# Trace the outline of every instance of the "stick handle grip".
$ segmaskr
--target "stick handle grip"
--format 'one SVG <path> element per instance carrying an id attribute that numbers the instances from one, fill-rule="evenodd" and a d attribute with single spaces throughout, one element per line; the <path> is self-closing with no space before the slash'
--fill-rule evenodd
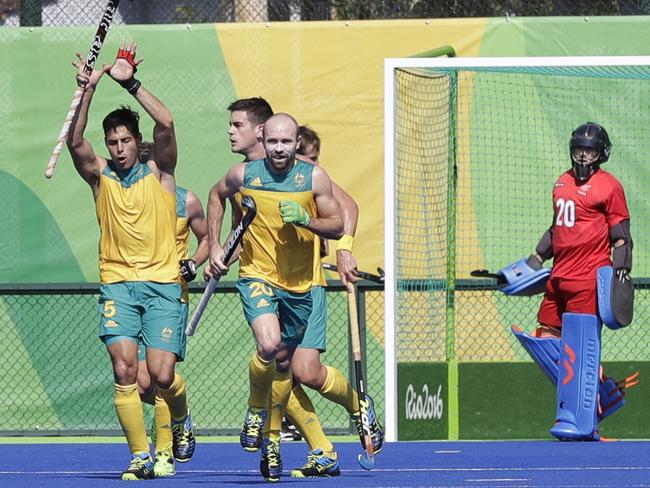
<path id="1" fill-rule="evenodd" d="M 77 88 L 74 94 L 70 108 L 65 120 L 50 158 L 44 173 L 45 177 L 49 179 L 53 176 L 57 162 L 61 153 L 71 125 L 71 123 L 75 115 L 84 92 L 84 87 L 77 87 Z"/>
<path id="2" fill-rule="evenodd" d="M 352 350 L 355 361 L 360 361 L 361 357 L 361 348 L 360 335 L 358 321 L 358 311 L 356 297 L 356 286 L 351 283 L 347 283 L 347 291 L 348 309 L 350 333 Z"/>
<path id="3" fill-rule="evenodd" d="M 211 277 L 207 284 L 199 303 L 192 316 L 185 330 L 186 336 L 192 336 L 194 333 L 211 297 L 215 290 L 219 280 L 218 278 Z"/>

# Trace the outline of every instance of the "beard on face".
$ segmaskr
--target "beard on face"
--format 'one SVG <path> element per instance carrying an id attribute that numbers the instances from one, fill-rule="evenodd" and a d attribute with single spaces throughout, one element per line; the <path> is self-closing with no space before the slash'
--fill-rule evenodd
<path id="1" fill-rule="evenodd" d="M 287 167 L 295 157 L 295 152 L 286 152 L 288 151 L 276 152 L 274 151 L 267 155 L 269 159 L 274 168 L 283 169 Z"/>

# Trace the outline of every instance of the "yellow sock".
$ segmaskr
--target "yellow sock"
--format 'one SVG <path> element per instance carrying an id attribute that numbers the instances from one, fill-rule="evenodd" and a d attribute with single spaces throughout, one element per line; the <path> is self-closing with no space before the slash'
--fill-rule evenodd
<path id="1" fill-rule="evenodd" d="M 292 376 L 290 371 L 286 372 L 276 372 L 272 384 L 272 390 L 268 407 L 268 414 L 264 429 L 265 434 L 272 440 L 279 440 L 281 432 L 282 420 L 291 391 L 292 383 Z"/>
<path id="2" fill-rule="evenodd" d="M 305 439 L 309 447 L 309 451 L 319 448 L 330 457 L 335 457 L 334 447 L 328 439 L 323 431 L 322 427 L 311 400 L 304 390 L 301 385 L 293 386 L 287 405 L 285 414 L 289 420 L 297 429 Z"/>
<path id="3" fill-rule="evenodd" d="M 179 374 L 175 374 L 175 378 L 172 384 L 168 389 L 158 388 L 158 395 L 167 403 L 172 419 L 179 421 L 183 420 L 187 414 L 187 408 L 186 389 L 185 384 L 182 378 Z"/>
<path id="4" fill-rule="evenodd" d="M 327 371 L 327 375 L 323 385 L 320 391 L 321 395 L 329 400 L 341 405 L 351 414 L 356 413 L 359 408 L 359 404 L 357 392 L 355 392 L 343 374 L 337 369 L 330 366 L 326 366 Z"/>
<path id="5" fill-rule="evenodd" d="M 249 364 L 249 370 L 250 392 L 248 402 L 249 406 L 255 408 L 262 409 L 267 407 L 268 400 L 271 394 L 272 384 L 276 370 L 276 364 L 275 359 L 268 361 L 261 358 L 257 352 L 255 352 Z"/>
<path id="6" fill-rule="evenodd" d="M 136 384 L 122 386 L 115 383 L 114 403 L 117 416 L 132 454 L 143 453 L 149 453 L 149 446 L 147 438 L 142 406 L 141 400 L 138 392 Z"/>
<path id="7" fill-rule="evenodd" d="M 154 421 L 156 432 L 156 440 L 155 451 L 158 452 L 171 449 L 172 443 L 171 416 L 169 408 L 164 399 L 157 394 L 155 398 L 154 417 Z"/>

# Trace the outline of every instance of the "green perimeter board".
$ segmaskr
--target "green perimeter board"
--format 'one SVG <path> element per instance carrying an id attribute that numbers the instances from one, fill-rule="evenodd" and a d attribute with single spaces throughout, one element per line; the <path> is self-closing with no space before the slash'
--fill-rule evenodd
<path id="1" fill-rule="evenodd" d="M 448 422 L 449 410 L 448 405 L 448 368 L 447 363 L 398 363 L 398 426 L 399 440 L 413 440 L 448 439 Z"/>
<path id="2" fill-rule="evenodd" d="M 0 110 L 0 139 L 3 149 L 0 168 L 30 189 L 52 216 L 25 219 L 31 230 L 20 237 L 18 259 L 25 264 L 22 268 L 1 269 L 0 282 L 52 282 L 79 281 L 78 268 L 84 273 L 81 281 L 97 282 L 97 251 L 98 229 L 93 201 L 87 185 L 76 172 L 64 147 L 53 180 L 43 178 L 43 171 L 58 137 L 75 90 L 74 71 L 70 64 L 76 51 L 86 54 L 95 33 L 94 28 L 35 28 L 32 33 L 26 28 L 0 29 L 0 56 L 3 60 L 0 75 L 1 99 L 5 101 Z M 193 190 L 206 205 L 209 189 L 240 157 L 231 153 L 227 135 L 229 113 L 225 107 L 237 97 L 219 44 L 215 24 L 203 24 L 187 29 L 185 25 L 143 26 L 115 26 L 108 35 L 97 64 L 113 62 L 121 39 L 135 39 L 138 43 L 138 58 L 144 58 L 136 77 L 169 107 L 174 116 L 179 153 L 176 175 L 178 183 Z M 149 118 L 129 94 L 107 77 L 100 82 L 91 107 L 86 136 L 98 153 L 107 156 L 100 122 L 106 114 L 121 104 L 131 105 L 141 113 L 141 131 L 145 140 L 151 140 L 153 126 Z M 41 256 L 47 249 L 61 244 L 52 237 L 52 226 L 63 236 L 76 261 L 64 260 L 59 267 L 45 266 Z M 229 226 L 229 214 L 224 226 Z"/>
<path id="3" fill-rule="evenodd" d="M 554 439 L 549 432 L 555 417 L 555 388 L 534 363 L 459 363 L 460 399 L 460 438 L 467 440 L 506 439 Z M 626 394 L 624 407 L 602 422 L 601 435 L 611 438 L 634 439 L 647 439 L 650 435 L 650 427 L 647 421 L 646 399 L 649 393 L 650 387 L 642 381 Z M 650 374 L 650 362 L 610 362 L 604 364 L 605 374 L 621 379 L 639 370 L 641 379 Z"/>

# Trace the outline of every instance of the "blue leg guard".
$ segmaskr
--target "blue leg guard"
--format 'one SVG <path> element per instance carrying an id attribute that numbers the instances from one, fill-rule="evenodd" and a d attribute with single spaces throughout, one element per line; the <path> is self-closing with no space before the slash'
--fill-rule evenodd
<path id="1" fill-rule="evenodd" d="M 624 397 L 626 389 L 630 388 L 638 384 L 638 379 L 639 373 L 637 372 L 620 381 L 616 381 L 615 379 L 601 376 L 601 381 L 599 389 L 599 401 L 600 409 L 599 418 L 602 420 L 620 409 L 625 404 Z"/>
<path id="2" fill-rule="evenodd" d="M 558 364 L 560 357 L 560 338 L 552 337 L 537 338 L 529 335 L 514 325 L 510 328 L 517 339 L 546 376 L 550 379 L 554 386 L 557 386 L 558 374 Z"/>
<path id="3" fill-rule="evenodd" d="M 600 333 L 602 324 L 596 316 L 585 314 L 564 313 L 563 318 L 562 336 L 560 347 L 560 373 L 557 388 L 557 404 L 556 423 L 551 429 L 551 434 L 562 440 L 598 440 L 597 423 L 597 412 L 600 369 Z"/>
<path id="4" fill-rule="evenodd" d="M 557 388 L 558 366 L 560 355 L 560 338 L 551 337 L 537 338 L 526 333 L 514 324 L 511 329 L 515 336 L 533 360 L 552 383 Z M 599 401 L 598 421 L 603 420 L 625 405 L 624 396 L 625 389 L 638 384 L 638 373 L 620 381 L 603 376 L 601 371 L 599 386 L 598 403 Z"/>

